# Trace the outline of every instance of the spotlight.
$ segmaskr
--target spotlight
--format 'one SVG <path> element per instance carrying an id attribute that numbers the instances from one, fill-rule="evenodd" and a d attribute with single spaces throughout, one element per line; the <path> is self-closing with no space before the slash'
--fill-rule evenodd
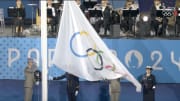
<path id="1" fill-rule="evenodd" d="M 146 22 L 147 22 L 149 18 L 147 17 L 149 16 L 143 16 L 143 21 Z"/>

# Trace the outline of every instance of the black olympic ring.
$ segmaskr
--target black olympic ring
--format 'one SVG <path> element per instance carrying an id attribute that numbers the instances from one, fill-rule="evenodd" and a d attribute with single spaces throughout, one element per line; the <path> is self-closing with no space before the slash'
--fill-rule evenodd
<path id="1" fill-rule="evenodd" d="M 95 52 L 98 56 L 100 60 L 100 66 L 101 64 L 100 68 L 96 68 L 96 67 L 93 69 L 98 70 L 102 70 L 103 68 L 103 60 L 101 54 L 96 50 L 92 48 L 90 48 L 86 50 L 87 54 L 90 50 L 91 51 Z"/>

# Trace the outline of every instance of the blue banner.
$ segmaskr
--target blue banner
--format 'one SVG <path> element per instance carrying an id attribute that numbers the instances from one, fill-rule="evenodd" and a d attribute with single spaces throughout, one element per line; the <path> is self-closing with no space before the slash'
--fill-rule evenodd
<path id="1" fill-rule="evenodd" d="M 145 67 L 148 65 L 152 66 L 154 70 L 153 73 L 156 76 L 157 82 L 162 83 L 180 83 L 180 79 L 177 77 L 180 77 L 180 46 L 179 48 L 180 41 L 178 40 L 145 40 L 123 39 L 104 39 L 104 41 L 110 49 L 117 52 L 118 57 L 120 60 L 135 77 L 137 78 L 144 73 L 145 73 Z M 0 38 L 0 79 L 24 79 L 24 68 L 26 67 L 27 63 L 27 57 L 31 57 L 35 59 L 38 65 L 38 67 L 41 71 L 41 61 L 40 38 Z M 56 41 L 57 40 L 52 38 L 48 39 L 48 70 L 49 76 L 55 76 L 60 75 L 64 72 L 59 69 L 52 64 L 52 59 L 56 42 Z"/>

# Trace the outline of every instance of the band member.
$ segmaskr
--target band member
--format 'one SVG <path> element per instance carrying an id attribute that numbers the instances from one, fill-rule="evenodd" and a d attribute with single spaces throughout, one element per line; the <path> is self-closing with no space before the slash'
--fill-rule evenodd
<path id="1" fill-rule="evenodd" d="M 165 17 L 164 16 L 160 17 L 157 16 L 157 10 L 160 10 L 165 8 L 165 6 L 164 5 L 160 5 L 162 4 L 160 0 L 154 0 L 154 3 L 151 9 L 151 30 L 155 31 L 155 35 L 157 36 L 161 35 L 166 34 L 167 25 L 168 23 L 168 19 Z"/>
<path id="2" fill-rule="evenodd" d="M 152 73 L 151 75 L 152 69 L 150 66 L 147 66 L 146 69 L 146 73 L 142 76 L 141 81 L 141 82 L 143 89 L 143 101 L 155 101 L 155 93 L 154 88 L 155 90 L 156 81 L 155 77 Z"/>
<path id="3" fill-rule="evenodd" d="M 16 0 L 16 12 L 15 25 L 15 33 L 18 35 L 16 36 L 21 36 L 20 33 L 21 35 L 23 31 L 24 21 L 25 15 L 26 15 L 24 6 L 23 5 L 21 0 Z"/>
<path id="4" fill-rule="evenodd" d="M 95 23 L 94 25 L 95 29 L 97 32 L 98 34 L 100 31 L 100 29 L 103 24 L 104 30 L 104 35 L 107 36 L 107 32 L 110 31 L 111 17 L 112 6 L 109 4 L 108 0 L 102 0 L 101 2 L 101 6 L 99 6 L 95 5 L 94 8 L 96 10 L 102 10 L 102 15 L 103 21 L 102 19 L 98 19 Z"/>
<path id="5" fill-rule="evenodd" d="M 28 64 L 24 71 L 25 77 L 24 86 L 25 94 L 24 101 L 32 101 L 33 88 L 35 81 L 34 76 L 34 72 L 35 72 L 37 68 L 34 64 L 33 59 L 29 58 L 28 59 Z"/>
<path id="6" fill-rule="evenodd" d="M 52 4 L 52 0 L 47 0 L 47 17 L 48 31 L 49 31 L 53 33 L 54 32 L 56 32 L 56 13 L 55 9 Z"/>
<path id="7" fill-rule="evenodd" d="M 111 17 L 111 9 L 109 3 L 108 5 L 108 0 L 102 0 L 102 3 L 103 7 L 102 5 L 103 9 L 102 7 L 103 14 L 104 28 L 104 35 L 106 36 L 107 35 L 107 31 L 110 31 Z"/>
<path id="8" fill-rule="evenodd" d="M 66 72 L 64 75 L 58 77 L 54 77 L 53 80 L 60 80 L 66 78 L 67 80 L 67 89 L 68 97 L 68 101 L 76 101 L 76 97 L 78 93 L 79 89 L 79 78 L 75 76 L 72 74 Z"/>
<path id="9" fill-rule="evenodd" d="M 128 34 L 132 33 L 132 29 L 134 22 L 133 24 L 134 20 L 133 22 L 133 17 L 130 15 L 125 15 L 127 16 L 124 15 L 121 22 L 121 26 L 120 24 L 121 28 L 120 29 L 125 33 L 129 32 L 128 33 Z M 124 11 L 123 12 L 127 10 L 131 10 L 135 9 L 134 2 L 133 0 L 127 0 L 124 7 Z"/>

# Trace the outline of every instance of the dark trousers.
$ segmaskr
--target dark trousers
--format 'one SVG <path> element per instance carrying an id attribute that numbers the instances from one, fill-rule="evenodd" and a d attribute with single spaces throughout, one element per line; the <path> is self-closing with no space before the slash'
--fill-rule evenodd
<path id="1" fill-rule="evenodd" d="M 143 101 L 155 101 L 155 94 L 153 89 L 145 89 L 144 87 L 143 92 Z"/>
<path id="2" fill-rule="evenodd" d="M 73 89 L 70 88 L 72 87 L 66 89 L 69 89 L 67 90 L 68 96 L 68 101 L 76 101 L 75 90 Z"/>
<path id="3" fill-rule="evenodd" d="M 121 22 L 120 27 L 122 28 L 120 28 L 123 32 L 127 32 L 128 31 L 132 32 L 133 21 L 132 17 L 124 17 L 124 18 Z"/>
<path id="4" fill-rule="evenodd" d="M 158 31 L 159 33 L 158 29 L 159 31 L 159 26 L 160 22 L 154 19 L 154 20 L 151 21 L 151 30 L 154 31 L 156 36 L 158 36 Z"/>
<path id="5" fill-rule="evenodd" d="M 104 20 L 104 35 L 107 35 L 107 31 L 110 31 L 110 21 L 105 19 Z"/>

